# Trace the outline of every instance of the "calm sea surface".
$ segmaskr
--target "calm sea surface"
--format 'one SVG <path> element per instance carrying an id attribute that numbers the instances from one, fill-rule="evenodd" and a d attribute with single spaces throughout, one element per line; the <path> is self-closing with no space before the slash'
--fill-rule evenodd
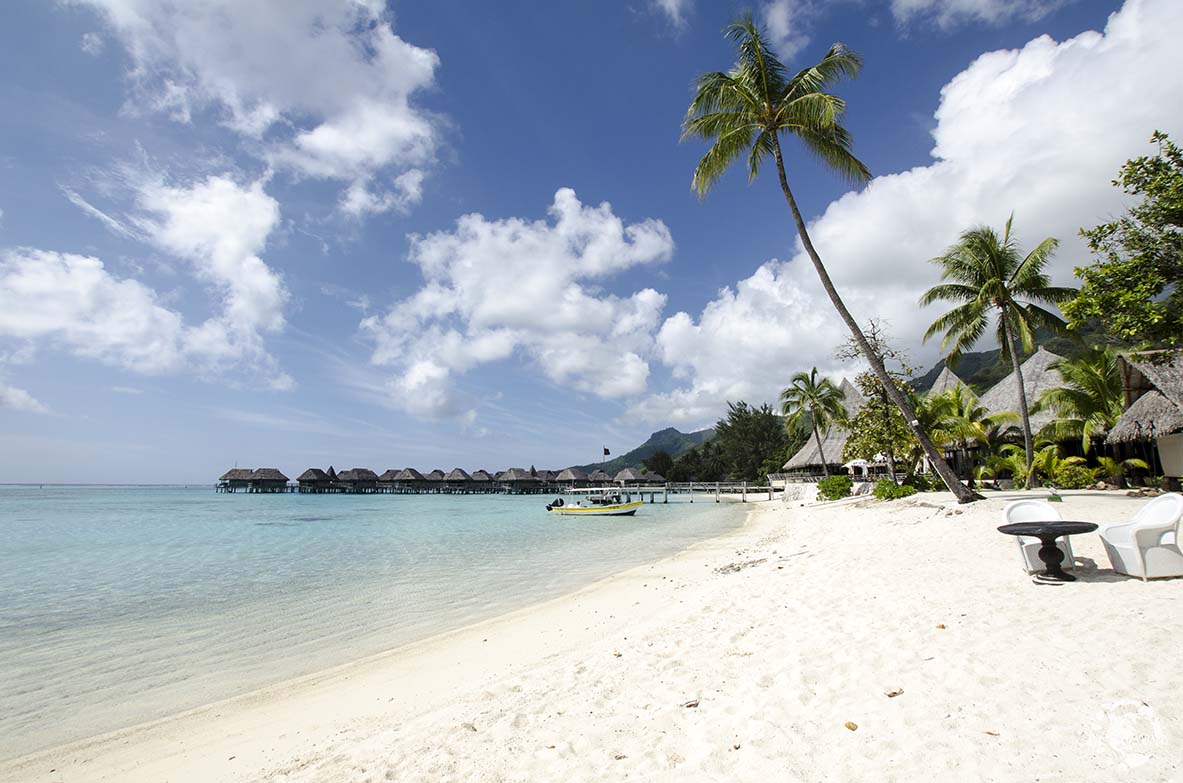
<path id="1" fill-rule="evenodd" d="M 210 488 L 0 487 L 0 758 L 6 758 L 154 718 L 341 663 L 567 592 L 617 571 L 663 556 L 741 524 L 742 508 L 711 503 L 647 505 L 634 518 L 552 518 L 544 511 L 546 497 L 277 495 L 215 494 Z"/>

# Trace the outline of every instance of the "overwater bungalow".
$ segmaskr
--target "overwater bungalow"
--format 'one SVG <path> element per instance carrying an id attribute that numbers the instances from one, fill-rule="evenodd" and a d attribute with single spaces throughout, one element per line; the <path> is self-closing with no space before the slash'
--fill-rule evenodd
<path id="1" fill-rule="evenodd" d="M 496 475 L 496 482 L 503 488 L 512 493 L 520 493 L 535 490 L 540 486 L 539 479 L 528 470 L 521 468 L 511 468 Z"/>
<path id="2" fill-rule="evenodd" d="M 588 485 L 591 486 L 602 487 L 611 485 L 612 481 L 612 476 L 602 469 L 598 469 L 590 474 L 588 477 Z"/>
<path id="3" fill-rule="evenodd" d="M 413 468 L 408 467 L 398 472 L 395 478 L 395 486 L 396 490 L 413 490 L 418 491 L 426 488 L 427 482 L 424 476 L 420 472 Z"/>
<path id="4" fill-rule="evenodd" d="M 244 468 L 232 468 L 222 475 L 218 480 L 217 489 L 220 492 L 226 492 L 247 491 L 249 487 L 252 470 Z"/>
<path id="5" fill-rule="evenodd" d="M 472 483 L 472 476 L 458 466 L 443 477 L 449 490 L 470 490 Z"/>
<path id="6" fill-rule="evenodd" d="M 613 482 L 622 486 L 637 486 L 645 483 L 644 472 L 633 468 L 625 468 L 616 474 L 613 478 Z"/>
<path id="7" fill-rule="evenodd" d="M 1107 437 L 1108 444 L 1145 444 L 1148 455 L 1136 454 L 1153 466 L 1156 456 L 1161 468 L 1161 474 L 1165 477 L 1164 488 L 1178 492 L 1183 471 L 1183 352 L 1153 351 L 1118 356 L 1122 378 L 1125 410 Z"/>
<path id="8" fill-rule="evenodd" d="M 325 471 L 318 468 L 310 468 L 304 471 L 297 479 L 299 493 L 321 493 L 332 492 L 334 489 L 334 482 Z"/>
<path id="9" fill-rule="evenodd" d="M 399 472 L 393 469 L 388 469 L 378 476 L 378 491 L 385 493 L 391 492 L 395 489 Z"/>
<path id="10" fill-rule="evenodd" d="M 484 484 L 488 485 L 494 483 L 494 475 L 485 470 L 481 469 L 472 473 L 471 476 L 472 481 L 479 484 Z"/>
<path id="11" fill-rule="evenodd" d="M 642 477 L 645 484 L 650 485 L 661 485 L 667 483 L 666 479 L 658 473 L 652 472 L 645 472 Z"/>
<path id="12" fill-rule="evenodd" d="M 260 468 L 251 472 L 247 491 L 254 493 L 281 493 L 287 491 L 289 479 L 280 470 L 273 468 Z"/>
<path id="13" fill-rule="evenodd" d="M 337 484 L 343 486 L 346 492 L 369 494 L 377 491 L 378 477 L 374 471 L 368 468 L 355 468 L 343 471 L 337 475 Z"/>
<path id="14" fill-rule="evenodd" d="M 589 475 L 584 471 L 577 468 L 567 468 L 556 475 L 556 481 L 565 486 L 580 488 L 587 487 L 589 483 Z"/>

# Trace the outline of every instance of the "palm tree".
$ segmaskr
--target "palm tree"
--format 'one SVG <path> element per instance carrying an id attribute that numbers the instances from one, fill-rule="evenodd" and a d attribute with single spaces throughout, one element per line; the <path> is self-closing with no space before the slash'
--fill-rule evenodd
<path id="1" fill-rule="evenodd" d="M 971 390 L 963 386 L 956 386 L 943 394 L 948 399 L 948 416 L 942 427 L 952 436 L 962 455 L 967 475 L 973 475 L 969 457 L 970 450 L 976 446 L 989 451 L 991 443 L 997 440 L 998 434 L 1004 425 L 1012 423 L 1019 417 L 1015 414 L 1008 412 L 990 413 L 988 409 L 981 405 Z"/>
<path id="2" fill-rule="evenodd" d="M 792 377 L 790 386 L 781 392 L 782 412 L 786 418 L 786 426 L 790 433 L 803 432 L 810 424 L 817 444 L 825 476 L 830 476 L 819 431 L 844 422 L 847 417 L 843 392 L 826 377 L 820 380 L 815 366 L 809 373 L 799 372 Z"/>
<path id="3" fill-rule="evenodd" d="M 1075 295 L 1074 289 L 1051 286 L 1044 268 L 1058 244 L 1055 238 L 1047 238 L 1023 258 L 1012 232 L 1013 213 L 1001 238 L 990 227 L 980 226 L 964 232 L 958 242 L 932 261 L 942 266 L 942 283 L 929 289 L 919 300 L 922 307 L 937 301 L 958 302 L 957 306 L 934 321 L 925 334 L 925 340 L 943 331 L 942 349 L 949 349 L 948 360 L 955 363 L 963 352 L 970 349 L 987 329 L 992 315 L 997 315 L 997 337 L 1003 357 L 1010 360 L 1017 386 L 1027 468 L 1026 487 L 1033 487 L 1034 444 L 1030 426 L 1028 405 L 1021 372 L 1019 345 L 1026 351 L 1032 351 L 1034 328 L 1041 326 L 1061 331 L 1066 327 L 1062 319 L 1034 302 L 1057 304 Z"/>
<path id="4" fill-rule="evenodd" d="M 1080 437 L 1083 452 L 1087 455 L 1094 441 L 1113 427 L 1123 412 L 1123 386 L 1116 353 L 1107 348 L 1099 348 L 1072 359 L 1061 359 L 1052 364 L 1051 368 L 1058 370 L 1065 382 L 1065 386 L 1046 390 L 1035 403 L 1034 410 L 1052 409 L 1057 417 L 1040 431 L 1040 437 L 1056 441 Z"/>
<path id="5" fill-rule="evenodd" d="M 861 56 L 837 42 L 818 63 L 793 74 L 775 58 L 765 35 L 747 14 L 726 28 L 724 34 L 736 44 L 738 59 L 731 71 L 705 73 L 696 80 L 696 93 L 684 118 L 682 138 L 706 139 L 711 145 L 696 167 L 691 186 L 702 198 L 734 162 L 745 156 L 750 181 L 755 179 L 762 164 L 771 158 L 775 163 L 780 185 L 804 247 L 825 290 L 872 369 L 920 443 L 933 466 L 961 503 L 978 499 L 955 475 L 922 429 L 910 403 L 892 381 L 879 354 L 875 352 L 838 293 L 811 240 L 788 181 L 780 138 L 782 133 L 794 136 L 821 162 L 855 184 L 871 179 L 866 166 L 851 153 L 851 136 L 840 122 L 846 103 L 825 90 L 843 78 L 856 76 L 862 66 Z"/>

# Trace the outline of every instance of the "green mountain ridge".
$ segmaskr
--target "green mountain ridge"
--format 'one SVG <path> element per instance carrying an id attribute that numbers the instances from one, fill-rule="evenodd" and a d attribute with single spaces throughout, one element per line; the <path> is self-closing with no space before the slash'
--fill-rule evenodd
<path id="1" fill-rule="evenodd" d="M 601 463 L 572 466 L 590 472 L 601 469 L 613 475 L 627 467 L 639 468 L 645 460 L 662 449 L 675 458 L 710 439 L 715 433 L 713 427 L 689 433 L 684 433 L 672 427 L 652 433 L 644 443 L 628 452 Z"/>

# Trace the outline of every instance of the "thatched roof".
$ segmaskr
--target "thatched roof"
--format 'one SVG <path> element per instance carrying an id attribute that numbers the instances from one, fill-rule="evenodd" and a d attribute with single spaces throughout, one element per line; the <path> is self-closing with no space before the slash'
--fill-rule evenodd
<path id="1" fill-rule="evenodd" d="M 1151 351 L 1120 356 L 1126 409 L 1107 438 L 1107 442 L 1114 443 L 1144 440 L 1183 431 L 1183 351 Z"/>
<path id="2" fill-rule="evenodd" d="M 617 482 L 638 482 L 643 480 L 645 474 L 641 471 L 631 468 L 626 468 L 616 474 L 616 476 L 612 479 Z"/>
<path id="3" fill-rule="evenodd" d="M 329 479 L 335 481 L 338 477 L 334 468 L 331 464 L 326 474 Z"/>
<path id="4" fill-rule="evenodd" d="M 588 474 L 584 471 L 577 468 L 567 468 L 556 475 L 556 481 L 582 481 L 588 479 Z"/>
<path id="5" fill-rule="evenodd" d="M 318 468 L 309 468 L 298 477 L 297 481 L 304 482 L 325 481 L 329 480 L 328 474 L 324 471 Z"/>
<path id="6" fill-rule="evenodd" d="M 595 482 L 610 482 L 613 478 L 602 469 L 595 471 L 588 476 L 588 480 Z"/>
<path id="7" fill-rule="evenodd" d="M 650 482 L 658 484 L 662 484 L 666 483 L 666 479 L 662 476 L 654 472 L 648 472 L 643 475 L 643 479 L 647 482 Z"/>
<path id="8" fill-rule="evenodd" d="M 443 471 L 439 469 L 435 469 L 423 477 L 429 481 L 445 481 L 445 475 Z"/>
<path id="9" fill-rule="evenodd" d="M 219 481 L 231 481 L 235 480 L 242 481 L 250 480 L 252 473 L 251 469 L 241 468 L 234 468 L 229 470 L 219 478 Z"/>
<path id="10" fill-rule="evenodd" d="M 452 470 L 445 476 L 445 480 L 452 482 L 467 482 L 472 480 L 472 476 L 462 469 L 458 467 Z"/>
<path id="11" fill-rule="evenodd" d="M 280 470 L 273 468 L 259 468 L 250 473 L 250 480 L 255 481 L 263 480 L 272 481 L 282 481 L 287 482 L 289 479 Z"/>
<path id="12" fill-rule="evenodd" d="M 835 426 L 829 428 L 822 435 L 822 450 L 826 462 L 831 465 L 842 465 L 842 453 L 849 434 L 843 427 Z M 816 438 L 811 435 L 802 448 L 783 465 L 782 470 L 800 470 L 822 467 L 822 455 L 819 451 Z M 860 392 L 846 378 L 838 386 L 843 395 L 845 408 L 849 417 L 853 418 L 866 402 Z"/>
<path id="13" fill-rule="evenodd" d="M 544 482 L 550 482 L 556 480 L 558 474 L 556 471 L 550 470 L 536 469 L 534 474 L 537 479 Z"/>
<path id="14" fill-rule="evenodd" d="M 1028 407 L 1032 408 L 1045 391 L 1065 386 L 1065 381 L 1059 372 L 1051 368 L 1052 364 L 1063 359 L 1041 347 L 1020 366 Z M 1011 372 L 980 397 L 979 403 L 991 413 L 1010 412 L 1018 414 L 1020 406 L 1017 385 Z M 1055 419 L 1055 412 L 1049 408 L 1029 415 L 1032 432 L 1036 432 Z M 1011 426 L 1017 428 L 1021 427 L 1021 423 L 1017 422 Z"/>
<path id="15" fill-rule="evenodd" d="M 500 473 L 496 477 L 497 481 L 514 482 L 523 482 L 538 481 L 537 477 L 531 474 L 529 470 L 518 468 L 511 468 Z"/>
<path id="16" fill-rule="evenodd" d="M 378 477 L 378 481 L 383 482 L 395 482 L 398 478 L 399 472 L 392 469 L 388 469 Z"/>
<path id="17" fill-rule="evenodd" d="M 425 481 L 425 477 L 420 472 L 413 468 L 408 467 L 398 472 L 395 477 L 395 480 L 401 482 L 420 482 Z"/>
<path id="18" fill-rule="evenodd" d="M 345 482 L 374 482 L 378 480 L 377 474 L 369 468 L 355 468 L 342 472 L 338 474 L 338 480 Z"/>
<path id="19" fill-rule="evenodd" d="M 1151 439 L 1160 436 L 1183 431 L 1183 409 L 1158 391 L 1152 391 L 1141 396 L 1124 412 L 1108 435 L 1106 442 L 1111 444 Z"/>
<path id="20" fill-rule="evenodd" d="M 942 370 L 934 381 L 928 393 L 934 395 L 941 394 L 949 390 L 959 387 L 969 388 L 947 365 L 942 368 Z"/>
<path id="21" fill-rule="evenodd" d="M 474 481 L 492 481 L 494 476 L 487 471 L 482 469 L 476 471 L 471 474 L 471 479 Z"/>

